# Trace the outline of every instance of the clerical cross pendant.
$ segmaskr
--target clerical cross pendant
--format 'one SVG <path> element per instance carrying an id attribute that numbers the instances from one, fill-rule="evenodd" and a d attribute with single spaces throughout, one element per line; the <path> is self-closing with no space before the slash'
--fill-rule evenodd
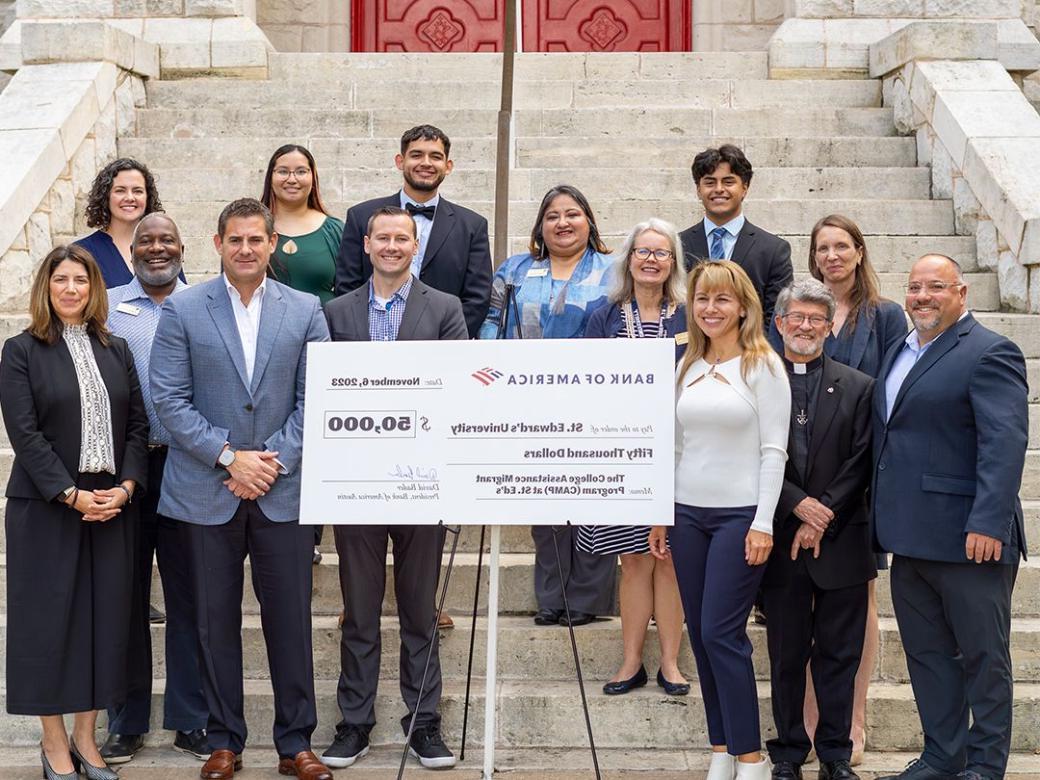
<path id="1" fill-rule="evenodd" d="M 800 425 L 806 425 L 808 418 L 803 408 L 796 416 L 796 422 Z"/>

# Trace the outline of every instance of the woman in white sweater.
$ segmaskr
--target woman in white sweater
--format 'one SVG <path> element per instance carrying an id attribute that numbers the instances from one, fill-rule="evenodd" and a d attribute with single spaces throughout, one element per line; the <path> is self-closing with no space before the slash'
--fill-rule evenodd
<path id="1" fill-rule="evenodd" d="M 669 554 L 665 541 L 668 535 L 706 710 L 709 738 L 713 751 L 707 780 L 770 780 L 771 769 L 761 753 L 757 693 L 746 622 L 772 546 L 773 518 L 783 479 L 790 417 L 790 391 L 783 365 L 764 337 L 762 308 L 754 288 L 744 271 L 732 261 L 702 262 L 690 274 L 687 303 L 689 345 L 676 374 L 676 418 L 675 519 L 673 528 L 655 527 L 650 536 L 651 552 L 661 559 Z"/>

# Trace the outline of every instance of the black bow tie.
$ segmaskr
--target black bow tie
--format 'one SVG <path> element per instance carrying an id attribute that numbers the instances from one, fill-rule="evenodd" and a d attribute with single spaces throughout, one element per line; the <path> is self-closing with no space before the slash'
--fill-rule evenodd
<path id="1" fill-rule="evenodd" d="M 424 206 L 417 205 L 413 203 L 406 203 L 405 207 L 409 214 L 414 217 L 418 216 L 422 216 L 432 221 L 434 219 L 435 211 L 435 206 L 432 205 Z"/>

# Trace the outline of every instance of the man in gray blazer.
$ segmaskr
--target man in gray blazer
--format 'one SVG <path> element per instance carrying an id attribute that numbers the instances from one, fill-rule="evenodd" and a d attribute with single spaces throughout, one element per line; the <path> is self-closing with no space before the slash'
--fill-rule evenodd
<path id="1" fill-rule="evenodd" d="M 456 759 L 441 739 L 438 707 L 441 691 L 441 676 L 437 644 L 435 597 L 444 542 L 444 529 L 436 525 L 336 525 L 335 539 L 340 561 L 340 580 L 345 609 L 341 643 L 341 674 L 336 698 L 342 715 L 333 744 L 321 755 L 324 762 L 334 768 L 348 767 L 368 752 L 368 735 L 375 723 L 375 700 L 380 668 L 380 628 L 388 539 L 393 541 L 395 590 L 400 624 L 400 687 L 408 712 L 401 722 L 406 735 L 412 716 L 417 711 L 415 728 L 409 742 L 409 751 L 427 768 L 453 767 Z M 419 247 L 416 226 L 411 214 L 397 206 L 378 207 L 369 218 L 363 244 L 372 264 L 372 276 L 363 286 L 326 304 L 325 311 L 333 341 L 464 340 L 469 336 L 460 299 L 427 286 L 412 275 L 411 262 Z M 420 702 L 419 688 L 431 640 L 434 644 L 425 688 Z"/>
<path id="2" fill-rule="evenodd" d="M 317 297 L 292 290 L 265 276 L 276 241 L 271 213 L 255 199 L 239 199 L 222 210 L 214 242 L 222 262 L 223 275 L 168 298 L 154 338 L 150 364 L 152 398 L 158 417 L 171 436 L 158 512 L 184 522 L 195 593 L 204 690 L 209 708 L 208 733 L 212 754 L 201 770 L 201 778 L 229 780 L 240 766 L 247 734 L 243 708 L 241 616 L 244 559 L 248 553 L 267 647 L 275 705 L 274 741 L 279 754 L 279 772 L 311 780 L 328 780 L 332 775 L 311 752 L 310 739 L 317 722 L 314 694 L 310 604 L 312 572 L 313 530 L 298 524 L 307 342 L 329 340 Z"/>

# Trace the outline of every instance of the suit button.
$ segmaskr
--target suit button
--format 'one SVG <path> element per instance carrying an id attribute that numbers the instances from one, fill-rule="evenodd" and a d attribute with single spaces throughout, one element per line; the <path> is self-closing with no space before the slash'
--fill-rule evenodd
<path id="1" fill-rule="evenodd" d="M 886 465 L 884 462 L 880 462 L 878 466 L 878 470 L 882 471 L 886 469 Z"/>
<path id="2" fill-rule="evenodd" d="M 245 405 L 245 410 L 249 412 L 253 411 L 254 407 L 251 403 Z"/>

